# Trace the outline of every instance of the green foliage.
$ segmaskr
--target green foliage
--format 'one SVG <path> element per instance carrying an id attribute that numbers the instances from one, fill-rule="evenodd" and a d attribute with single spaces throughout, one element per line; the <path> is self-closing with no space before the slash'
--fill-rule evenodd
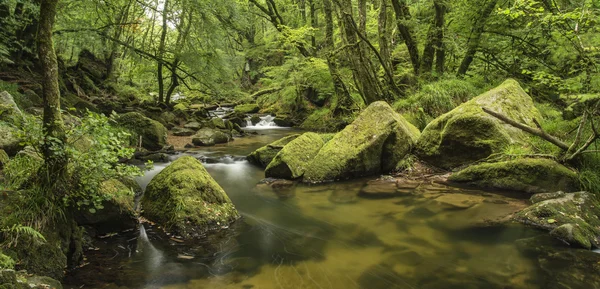
<path id="1" fill-rule="evenodd" d="M 464 80 L 451 78 L 442 80 L 424 85 L 421 89 L 405 98 L 397 101 L 393 104 L 394 109 L 406 116 L 413 124 L 422 129 L 433 119 L 455 108 L 455 107 L 477 95 L 478 90 L 469 82 Z"/>
<path id="2" fill-rule="evenodd" d="M 0 250 L 0 269 L 14 269 L 15 263 L 15 261 L 10 257 L 6 255 L 4 255 Z"/>
<path id="3" fill-rule="evenodd" d="M 5 228 L 0 230 L 0 231 L 4 236 L 4 241 L 1 246 L 8 247 L 17 247 L 19 239 L 23 238 L 27 238 L 37 243 L 42 243 L 47 242 L 45 238 L 40 232 L 33 228 L 28 226 L 24 226 L 19 224 L 15 224 L 10 227 Z"/>

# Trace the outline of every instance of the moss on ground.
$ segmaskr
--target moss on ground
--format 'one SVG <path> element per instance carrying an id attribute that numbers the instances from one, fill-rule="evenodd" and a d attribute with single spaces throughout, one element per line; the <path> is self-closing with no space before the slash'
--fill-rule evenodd
<path id="1" fill-rule="evenodd" d="M 486 163 L 470 166 L 465 169 L 453 174 L 449 178 L 450 181 L 465 183 L 484 188 L 507 189 L 505 190 L 523 191 L 529 193 L 533 193 L 552 192 L 557 190 L 570 191 L 578 190 L 577 180 L 577 174 L 573 171 L 562 165 L 550 159 L 543 159 L 525 158 L 515 160 L 492 163 Z"/>
<path id="2" fill-rule="evenodd" d="M 355 121 L 333 137 L 330 141 L 326 143 L 308 167 L 304 176 L 304 182 L 319 182 L 370 175 L 393 170 L 412 149 L 420 134 L 417 128 L 408 122 L 398 114 L 385 102 L 379 101 L 372 104 L 359 115 Z"/>
<path id="3" fill-rule="evenodd" d="M 143 215 L 150 219 L 164 226 L 175 233 L 185 238 L 191 238 L 198 237 L 208 231 L 227 226 L 239 218 L 239 214 L 225 192 L 209 174 L 199 161 L 192 157 L 187 156 L 179 158 L 153 178 L 149 184 L 142 199 Z"/>
<path id="4" fill-rule="evenodd" d="M 140 113 L 134 112 L 122 114 L 116 118 L 118 125 L 128 130 L 132 135 L 130 139 L 130 143 L 137 146 L 140 136 L 142 139 L 142 147 L 152 151 L 156 151 L 162 149 L 167 143 L 167 129 L 159 122 L 146 117 Z"/>
<path id="5" fill-rule="evenodd" d="M 310 132 L 302 135 L 296 138 L 283 147 L 268 165 L 265 171 L 265 176 L 267 177 L 289 179 L 296 179 L 302 177 L 306 171 L 308 165 L 318 153 L 324 144 L 323 136 Z"/>
<path id="6" fill-rule="evenodd" d="M 287 136 L 269 144 L 258 149 L 253 152 L 246 157 L 248 161 L 253 164 L 261 167 L 266 168 L 273 159 L 282 148 L 287 144 L 295 139 L 301 135 L 299 134 L 295 134 L 293 135 Z"/>
<path id="7" fill-rule="evenodd" d="M 540 114 L 534 105 L 532 99 L 520 86 L 517 81 L 510 79 L 499 86 L 461 105 L 449 112 L 433 120 L 423 131 L 416 147 L 416 154 L 425 161 L 440 168 L 449 169 L 474 162 L 487 157 L 494 153 L 501 152 L 504 147 L 515 142 L 524 142 L 528 139 L 523 132 L 485 113 L 481 108 L 485 107 L 496 112 L 503 114 L 518 122 L 533 126 L 533 119 L 541 119 Z"/>

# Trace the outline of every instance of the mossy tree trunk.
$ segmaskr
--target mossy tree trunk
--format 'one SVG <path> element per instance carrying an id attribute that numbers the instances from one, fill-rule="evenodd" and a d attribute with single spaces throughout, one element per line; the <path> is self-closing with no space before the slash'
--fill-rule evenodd
<path id="1" fill-rule="evenodd" d="M 345 107 L 348 107 L 351 103 L 350 95 L 349 94 L 338 71 L 337 64 L 334 55 L 335 47 L 334 34 L 333 13 L 333 9 L 331 0 L 323 0 L 323 7 L 325 22 L 325 45 L 324 50 L 326 51 L 328 68 L 333 80 L 334 88 L 334 96 L 330 106 L 333 112 L 337 114 Z"/>
<path id="2" fill-rule="evenodd" d="M 391 69 L 391 52 L 390 47 L 391 29 L 389 29 L 388 20 L 388 0 L 380 0 L 379 4 L 378 21 L 379 46 L 380 54 L 382 58 L 383 66 L 387 67 L 387 69 Z"/>
<path id="3" fill-rule="evenodd" d="M 43 81 L 42 79 L 44 108 L 43 115 L 43 125 L 45 132 L 45 138 L 43 148 L 43 152 L 46 164 L 47 173 L 53 176 L 47 175 L 47 180 L 51 182 L 56 182 L 63 174 L 66 167 L 67 158 L 64 152 L 64 146 L 66 139 L 65 129 L 61 115 L 60 106 L 60 94 L 58 78 L 59 76 L 57 58 L 54 49 L 52 37 L 52 31 L 55 19 L 57 4 L 58 0 L 44 0 L 41 2 L 38 38 L 38 52 L 43 74 Z"/>
<path id="4" fill-rule="evenodd" d="M 433 7 L 435 11 L 435 17 L 429 29 L 427 42 L 425 46 L 421 60 L 420 73 L 431 73 L 432 69 L 433 69 L 434 59 L 437 55 L 437 71 L 443 70 L 444 56 L 443 45 L 445 9 L 444 4 L 439 0 L 433 2 Z"/>
<path id="5" fill-rule="evenodd" d="M 169 0 L 165 0 L 163 7 L 162 16 L 162 27 L 159 45 L 158 50 L 158 58 L 163 59 L 165 52 L 167 29 L 168 28 L 167 21 L 168 14 Z M 159 99 L 158 100 L 161 104 L 164 100 L 164 87 L 163 66 L 164 64 L 159 60 L 157 67 L 157 74 L 158 86 L 159 90 L 158 95 Z"/>
<path id="6" fill-rule="evenodd" d="M 404 0 L 392 0 L 392 4 L 396 17 L 396 22 L 398 30 L 399 31 L 406 46 L 407 46 L 411 61 L 415 75 L 419 74 L 420 63 L 419 58 L 418 44 L 411 27 L 406 23 L 410 20 L 411 16 L 409 12 L 409 8 Z"/>
<path id="7" fill-rule="evenodd" d="M 474 25 L 473 23 L 472 36 L 468 39 L 467 46 L 467 51 L 461 63 L 457 72 L 457 76 L 464 76 L 468 70 L 470 66 L 479 47 L 484 30 L 485 25 L 487 21 L 498 1 L 496 0 L 489 0 L 479 13 L 480 17 L 476 19 Z"/>

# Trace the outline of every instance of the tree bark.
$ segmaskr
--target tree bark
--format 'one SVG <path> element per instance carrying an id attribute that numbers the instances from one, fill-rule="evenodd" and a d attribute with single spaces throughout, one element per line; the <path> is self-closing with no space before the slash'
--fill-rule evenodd
<path id="1" fill-rule="evenodd" d="M 38 45 L 38 54 L 42 69 L 43 79 L 42 78 L 44 108 L 43 113 L 43 125 L 45 133 L 44 138 L 43 153 L 48 172 L 58 177 L 62 176 L 66 168 L 67 158 L 65 154 L 64 147 L 66 140 L 66 135 L 60 109 L 60 98 L 58 65 L 52 38 L 52 31 L 55 19 L 57 4 L 58 0 L 43 0 L 41 4 L 40 11 L 39 25 L 37 47 Z M 56 181 L 57 179 L 53 177 L 48 181 Z"/>
<path id="2" fill-rule="evenodd" d="M 436 72 L 440 75 L 444 74 L 445 62 L 445 47 L 444 43 L 445 27 L 445 17 L 447 9 L 446 5 L 450 5 L 446 3 L 438 0 L 439 1 L 434 1 L 434 6 L 436 13 L 436 24 L 437 30 L 436 41 L 435 45 L 436 49 Z"/>
<path id="3" fill-rule="evenodd" d="M 439 0 L 434 0 L 433 7 L 435 11 L 435 15 L 428 32 L 428 39 L 422 55 L 420 73 L 431 73 L 433 68 L 434 58 L 438 55 L 438 72 L 440 68 L 440 61 L 442 66 L 444 61 L 445 54 L 444 56 L 442 45 L 443 45 L 443 37 L 445 9 L 444 4 Z"/>
<path id="4" fill-rule="evenodd" d="M 378 19 L 378 23 L 379 45 L 379 49 L 382 60 L 382 65 L 386 67 L 391 70 L 391 61 L 390 38 L 390 30 L 388 26 L 388 0 L 380 0 L 379 6 Z"/>
<path id="5" fill-rule="evenodd" d="M 409 9 L 404 0 L 392 0 L 392 5 L 395 12 L 396 18 L 396 22 L 398 30 L 399 31 L 408 50 L 413 68 L 415 74 L 418 75 L 420 66 L 418 46 L 417 41 L 412 30 L 406 23 L 411 17 L 409 11 Z"/>
<path id="6" fill-rule="evenodd" d="M 469 68 L 470 64 L 471 64 L 478 49 L 485 26 L 485 24 L 490 15 L 497 3 L 497 0 L 488 0 L 489 2 L 484 6 L 479 14 L 480 16 L 476 21 L 473 26 L 472 37 L 469 38 L 467 44 L 467 51 L 461 63 L 457 72 L 457 76 L 461 77 L 465 75 Z"/>
<path id="7" fill-rule="evenodd" d="M 333 14 L 333 9 L 331 0 L 323 0 L 323 7 L 325 22 L 325 47 L 328 69 L 332 78 L 334 89 L 334 100 L 331 104 L 331 108 L 334 113 L 339 113 L 342 108 L 347 107 L 351 104 L 351 101 L 349 93 L 338 72 L 337 65 L 334 58 L 333 52 L 335 49 L 334 33 Z"/>
<path id="8" fill-rule="evenodd" d="M 167 20 L 168 8 L 169 0 L 165 0 L 162 13 L 162 27 L 161 34 L 158 51 L 158 58 L 163 58 L 165 51 L 165 45 L 167 30 L 168 29 Z M 164 88 L 163 67 L 163 63 L 159 62 L 157 66 L 157 78 L 159 89 L 158 95 L 159 99 L 158 98 L 159 103 L 163 103 L 164 99 Z"/>

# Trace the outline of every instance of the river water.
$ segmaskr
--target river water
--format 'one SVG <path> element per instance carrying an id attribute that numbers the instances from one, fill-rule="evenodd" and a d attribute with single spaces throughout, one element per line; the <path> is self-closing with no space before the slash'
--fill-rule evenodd
<path id="1" fill-rule="evenodd" d="M 258 135 L 237 139 L 231 143 L 186 153 L 201 159 L 209 172 L 226 191 L 243 217 L 228 229 L 191 244 L 183 244 L 171 239 L 150 223 L 145 223 L 136 231 L 96 240 L 87 253 L 89 264 L 70 273 L 66 280 L 66 288 L 240 288 L 244 289 L 307 288 L 333 289 L 358 288 L 370 289 L 407 288 L 597 288 L 587 284 L 584 278 L 565 287 L 556 287 L 558 276 L 553 270 L 563 270 L 571 264 L 563 260 L 563 266 L 545 266 L 539 255 L 523 253 L 517 246 L 517 240 L 546 234 L 518 225 L 495 225 L 495 221 L 524 206 L 526 201 L 507 194 L 459 189 L 426 183 L 392 198 L 366 198 L 359 196 L 360 191 L 398 190 L 396 186 L 370 178 L 320 185 L 303 185 L 275 187 L 259 183 L 264 176 L 263 170 L 249 164 L 243 157 L 257 148 L 296 131 L 283 129 L 263 130 Z M 138 181 L 145 186 L 165 165 L 158 165 Z"/>

